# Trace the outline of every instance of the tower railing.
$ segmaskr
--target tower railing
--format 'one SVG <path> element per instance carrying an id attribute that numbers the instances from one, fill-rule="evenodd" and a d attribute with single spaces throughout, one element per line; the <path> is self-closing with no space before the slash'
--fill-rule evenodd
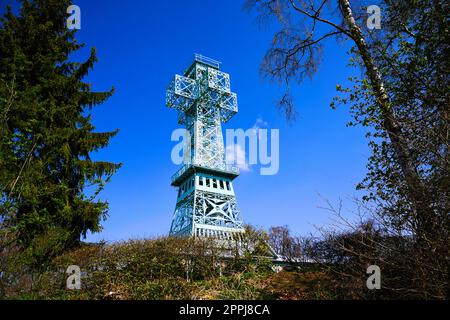
<path id="1" fill-rule="evenodd" d="M 194 166 L 196 167 L 203 168 L 216 171 L 235 175 L 239 175 L 239 169 L 237 166 L 230 164 L 224 164 L 219 167 L 213 167 L 205 166 L 204 164 L 200 165 L 195 163 L 187 163 L 182 166 L 176 173 L 172 175 L 171 180 L 172 183 L 178 179 L 181 176 L 189 169 Z"/>
<path id="2" fill-rule="evenodd" d="M 221 62 L 204 56 L 200 54 L 195 54 L 195 61 L 197 61 L 208 65 L 217 69 L 221 68 L 220 67 Z"/>

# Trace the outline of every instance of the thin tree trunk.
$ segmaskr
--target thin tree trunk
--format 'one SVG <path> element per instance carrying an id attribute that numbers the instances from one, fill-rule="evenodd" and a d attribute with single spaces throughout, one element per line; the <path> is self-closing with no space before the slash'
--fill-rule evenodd
<path id="1" fill-rule="evenodd" d="M 395 155 L 403 173 L 407 187 L 407 197 L 411 203 L 416 216 L 417 226 L 418 231 L 426 232 L 424 234 L 418 234 L 419 237 L 423 236 L 428 237 L 432 228 L 431 220 L 433 211 L 431 201 L 410 156 L 407 140 L 404 135 L 393 111 L 379 71 L 374 62 L 371 55 L 367 44 L 359 26 L 356 24 L 349 0 L 338 0 L 340 5 L 343 16 L 358 49 L 366 69 L 366 72 L 372 87 L 383 118 L 382 124 L 388 135 L 394 149 Z"/>
<path id="2" fill-rule="evenodd" d="M 19 180 L 25 167 L 31 158 L 32 155 L 37 144 L 36 142 L 35 142 L 32 147 L 32 148 L 28 154 L 23 164 L 22 165 L 17 177 L 16 178 L 12 183 L 12 185 L 11 189 L 9 193 L 9 196 L 10 198 L 13 193 L 17 183 Z"/>

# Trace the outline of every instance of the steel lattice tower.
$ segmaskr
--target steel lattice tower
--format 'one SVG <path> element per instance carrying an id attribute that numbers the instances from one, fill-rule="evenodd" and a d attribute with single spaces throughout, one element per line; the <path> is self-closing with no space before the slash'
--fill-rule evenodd
<path id="1" fill-rule="evenodd" d="M 196 55 L 193 63 L 182 76 L 176 75 L 166 91 L 166 106 L 178 110 L 178 123 L 184 125 L 190 134 L 190 153 L 182 166 L 172 177 L 171 184 L 178 188 L 178 197 L 169 235 L 180 236 L 213 237 L 220 239 L 239 239 L 244 230 L 242 221 L 234 193 L 232 182 L 239 174 L 238 168 L 225 163 L 225 152 L 221 124 L 226 122 L 237 113 L 237 95 L 230 91 L 230 81 L 229 74 L 219 71 L 220 63 L 200 55 Z"/>

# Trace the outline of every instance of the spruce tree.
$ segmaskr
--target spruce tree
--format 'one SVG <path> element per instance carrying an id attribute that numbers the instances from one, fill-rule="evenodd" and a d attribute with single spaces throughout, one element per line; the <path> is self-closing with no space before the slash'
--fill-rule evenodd
<path id="1" fill-rule="evenodd" d="M 0 216 L 0 230 L 4 246 L 13 245 L 20 248 L 33 266 L 42 267 L 53 257 L 68 249 L 78 245 L 81 237 L 85 237 L 88 231 L 97 232 L 101 230 L 101 221 L 107 217 L 108 203 L 97 200 L 97 196 L 105 184 L 118 169 L 120 164 L 91 160 L 91 153 L 109 145 L 110 138 L 117 134 L 118 130 L 110 132 L 94 132 L 90 111 L 95 106 L 104 102 L 113 94 L 114 88 L 107 92 L 93 92 L 90 84 L 82 81 L 97 61 L 96 52 L 93 48 L 88 59 L 81 63 L 71 61 L 70 55 L 84 46 L 75 39 L 76 30 L 68 30 L 66 24 L 67 8 L 71 3 L 65 0 L 20 0 L 21 8 L 16 16 L 9 7 L 0 21 Z M 91 191 L 88 197 L 87 188 Z"/>

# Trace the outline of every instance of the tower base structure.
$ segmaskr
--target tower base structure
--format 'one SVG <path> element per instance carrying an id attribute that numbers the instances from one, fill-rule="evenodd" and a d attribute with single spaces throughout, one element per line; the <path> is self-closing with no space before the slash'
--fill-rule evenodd
<path id="1" fill-rule="evenodd" d="M 178 186 L 178 193 L 176 206 L 169 235 L 180 236 L 209 237 L 226 240 L 240 240 L 245 231 L 237 204 L 232 182 L 237 175 L 228 171 L 210 170 L 190 165 L 189 168 L 182 167 L 183 173 L 175 176 L 171 185 Z"/>

